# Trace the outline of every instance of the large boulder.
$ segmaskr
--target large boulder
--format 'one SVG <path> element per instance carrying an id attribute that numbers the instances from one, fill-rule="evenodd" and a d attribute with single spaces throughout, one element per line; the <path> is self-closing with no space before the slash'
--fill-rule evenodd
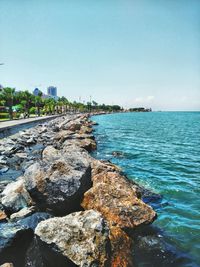
<path id="1" fill-rule="evenodd" d="M 82 124 L 80 131 L 80 133 L 87 134 L 88 134 L 92 133 L 93 129 L 90 127 L 83 125 Z"/>
<path id="2" fill-rule="evenodd" d="M 5 262 L 13 262 L 15 266 L 23 266 L 23 258 L 27 249 L 33 237 L 34 231 L 38 223 L 51 217 L 52 216 L 47 213 L 37 212 L 37 213 L 13 223 L 1 223 L 0 226 L 0 264 L 3 264 Z"/>
<path id="3" fill-rule="evenodd" d="M 43 253 L 43 257 L 50 267 L 56 265 L 52 265 L 52 261 L 57 262 L 57 266 L 61 267 L 74 266 L 106 266 L 109 261 L 110 248 L 109 241 L 109 230 L 106 223 L 100 213 L 92 210 L 89 211 L 77 212 L 64 217 L 60 217 L 49 219 L 38 224 L 37 228 L 35 229 L 35 233 L 41 242 L 41 250 Z"/>
<path id="4" fill-rule="evenodd" d="M 97 146 L 96 142 L 94 140 L 87 138 L 86 139 L 80 140 L 80 147 L 81 147 L 87 150 L 89 152 L 93 152 L 91 151 L 96 150 Z"/>
<path id="5" fill-rule="evenodd" d="M 47 266 L 44 261 L 39 244 L 38 245 L 39 241 L 36 237 L 34 237 L 26 252 L 25 258 L 25 262 L 24 267 L 47 267 Z M 57 266 L 57 265 L 58 264 L 54 265 Z"/>
<path id="6" fill-rule="evenodd" d="M 116 172 L 120 173 L 121 171 L 121 169 L 117 166 L 108 161 L 98 160 L 94 159 L 96 160 L 93 160 L 91 164 L 92 172 L 92 177 L 94 177 L 96 175 L 101 173 L 102 172 L 107 171 Z"/>
<path id="7" fill-rule="evenodd" d="M 89 138 L 84 138 L 86 139 L 73 139 L 65 141 L 66 142 L 62 145 L 65 146 L 63 147 L 71 145 L 75 145 L 88 151 L 89 152 L 90 152 L 96 149 L 97 146 L 95 141 L 94 140 Z"/>
<path id="8" fill-rule="evenodd" d="M 72 137 L 74 133 L 73 131 L 66 130 L 62 130 L 60 131 L 55 135 L 54 140 L 56 141 L 60 141 L 62 143 L 66 140 L 72 138 Z"/>
<path id="9" fill-rule="evenodd" d="M 26 171 L 24 175 L 25 184 L 28 191 L 38 207 L 42 209 L 51 209 L 55 214 L 64 215 L 73 211 L 81 210 L 80 203 L 83 195 L 91 186 L 91 170 L 89 157 L 86 152 L 75 146 L 67 146 L 61 151 L 57 150 L 51 146 L 48 146 L 43 152 L 43 161 L 37 162 L 29 167 Z"/>
<path id="10" fill-rule="evenodd" d="M 67 130 L 75 132 L 75 131 L 79 131 L 80 130 L 82 125 L 80 121 L 78 120 L 74 120 L 76 121 L 72 121 L 67 124 L 65 130 L 67 127 Z"/>
<path id="11" fill-rule="evenodd" d="M 99 125 L 97 122 L 93 121 L 89 121 L 89 124 L 93 126 L 95 126 Z"/>
<path id="12" fill-rule="evenodd" d="M 137 191 L 132 184 L 128 182 L 128 180 L 117 172 L 103 172 L 91 178 L 93 179 L 93 187 L 88 191 L 84 194 L 84 198 L 81 206 L 85 209 L 94 209 L 99 211 L 110 224 L 114 226 L 116 225 L 122 229 L 133 229 L 138 226 L 144 224 L 148 224 L 152 222 L 156 218 L 156 214 L 151 207 L 145 204 L 142 200 L 138 199 Z"/>
<path id="13" fill-rule="evenodd" d="M 82 133 L 76 133 L 72 135 L 72 138 L 75 139 L 90 139 L 95 140 L 95 139 L 94 135 L 90 134 Z"/>
<path id="14" fill-rule="evenodd" d="M 0 226 L 0 252 L 6 248 L 12 245 L 21 236 L 25 236 L 23 235 L 29 234 L 30 230 L 32 233 L 35 229 L 38 223 L 51 217 L 48 213 L 41 212 L 37 212 L 30 216 L 17 221 L 18 222 L 10 223 L 12 222 L 6 223 L 1 223 Z"/>
<path id="15" fill-rule="evenodd" d="M 65 118 L 64 120 L 59 122 L 57 125 L 57 126 L 59 129 L 60 130 L 66 130 L 68 127 L 68 125 L 71 120 L 72 119 L 69 119 Z"/>
<path id="16" fill-rule="evenodd" d="M 8 211 L 10 213 L 18 212 L 22 208 L 30 206 L 32 203 L 31 197 L 27 191 L 24 186 L 24 181 L 21 179 L 18 180 L 18 181 L 8 184 L 2 193 L 2 197 L 1 202 L 4 207 L 4 209 Z"/>

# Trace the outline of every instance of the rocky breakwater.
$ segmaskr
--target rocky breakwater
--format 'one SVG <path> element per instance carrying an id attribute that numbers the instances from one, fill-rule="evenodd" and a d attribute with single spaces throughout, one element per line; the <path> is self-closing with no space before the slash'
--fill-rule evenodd
<path id="1" fill-rule="evenodd" d="M 3 168 L 21 169 L 21 173 L 17 180 L 12 182 L 7 181 L 2 188 L 0 210 L 0 264 L 11 262 L 17 267 L 27 266 L 38 267 L 93 266 L 133 266 L 132 251 L 133 241 L 130 235 L 135 229 L 142 225 L 152 223 L 156 216 L 152 208 L 143 202 L 140 198 L 140 189 L 123 175 L 118 167 L 108 162 L 97 160 L 91 157 L 89 153 L 96 148 L 96 143 L 92 134 L 92 127 L 94 123 L 90 120 L 88 115 L 74 115 L 60 118 L 20 133 L 18 135 L 2 141 L 0 149 Z M 27 153 L 18 161 L 14 160 L 19 153 Z M 12 146 L 5 147 L 6 142 Z M 13 159 L 11 164 L 9 166 L 10 159 Z M 38 146 L 40 151 L 34 148 Z"/>

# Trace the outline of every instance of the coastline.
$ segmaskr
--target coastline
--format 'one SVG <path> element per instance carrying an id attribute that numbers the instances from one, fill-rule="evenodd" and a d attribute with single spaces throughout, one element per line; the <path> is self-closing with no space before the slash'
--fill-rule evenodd
<path id="1" fill-rule="evenodd" d="M 44 266 L 50 267 L 59 262 L 60 266 L 82 266 L 83 261 L 88 267 L 94 262 L 99 266 L 133 266 L 132 251 L 133 241 L 131 235 L 139 226 L 149 224 L 157 217 L 153 209 L 141 200 L 141 191 L 139 187 L 125 177 L 117 166 L 109 162 L 102 161 L 92 158 L 89 153 L 96 148 L 92 127 L 95 123 L 90 120 L 88 115 L 76 115 L 72 119 L 63 117 L 28 130 L 32 134 L 38 132 L 39 136 L 35 136 L 35 144 L 42 139 L 43 145 L 41 152 L 41 158 L 29 159 L 25 165 L 23 161 L 18 165 L 23 166 L 24 170 L 22 177 L 2 188 L 1 222 L 1 235 L 3 230 L 5 239 L 1 247 L 1 263 L 13 261 L 15 267 L 20 266 L 21 263 L 17 262 L 17 254 L 10 257 L 7 251 L 16 249 L 16 241 L 27 240 L 28 245 L 24 249 L 24 266 Z M 9 148 L 4 155 L 12 156 L 22 153 Z M 5 231 L 13 228 L 19 227 L 12 236 L 5 236 Z M 63 239 L 68 243 L 68 247 L 63 247 Z M 75 242 L 77 252 L 73 254 L 73 246 Z M 29 225 L 34 218 L 34 225 Z M 33 255 L 37 256 L 37 260 L 33 259 Z M 48 123 L 54 131 L 48 128 Z M 70 231 L 72 237 L 67 237 Z M 30 140 L 27 146 L 31 146 Z M 73 244 L 69 243 L 72 238 Z M 68 219 L 70 223 L 66 225 Z M 59 229 L 58 225 L 63 225 Z M 27 140 L 31 139 L 29 135 Z"/>
<path id="2" fill-rule="evenodd" d="M 171 160 L 167 158 L 168 154 L 171 150 L 166 151 L 165 147 L 176 149 L 179 143 L 173 143 L 174 139 L 179 141 L 178 132 L 178 128 L 175 133 L 171 132 L 174 138 L 170 140 L 161 140 L 160 150 L 156 151 L 159 143 L 159 133 L 160 127 L 155 125 L 155 122 L 161 121 L 169 116 L 168 121 L 174 122 L 178 120 L 183 121 L 183 126 L 191 115 L 186 113 L 187 116 L 175 113 L 171 115 L 166 112 L 159 115 L 152 113 L 147 115 L 143 114 L 136 115 L 134 114 L 119 114 L 93 118 L 100 125 L 95 127 L 95 135 L 98 146 L 98 151 L 93 153 L 94 157 L 98 159 L 110 160 L 113 163 L 121 167 L 127 177 L 140 185 L 144 190 L 142 197 L 143 201 L 153 207 L 158 213 L 158 217 L 154 224 L 138 230 L 137 234 L 135 234 L 133 255 L 136 261 L 134 266 L 161 266 L 166 267 L 171 266 L 175 267 L 180 266 L 180 267 L 187 266 L 197 267 L 199 262 L 198 255 L 193 254 L 198 246 L 198 242 L 192 242 L 195 237 L 195 221 L 191 222 L 190 229 L 194 229 L 194 234 L 191 233 L 189 240 L 187 229 L 185 233 L 181 231 L 184 224 L 184 218 L 181 213 L 182 203 L 190 198 L 192 193 L 179 199 L 179 195 L 182 191 L 176 192 L 176 187 L 174 191 L 171 183 L 170 174 L 168 176 L 167 162 Z M 176 184 L 185 180 L 180 177 L 188 177 L 188 173 L 181 172 L 176 169 L 177 164 L 176 159 L 172 155 L 172 159 L 174 170 L 173 175 L 178 178 Z M 184 152 L 186 149 L 183 144 L 180 151 Z M 184 242 L 179 242 L 181 237 L 188 241 Z M 181 157 L 181 153 L 177 153 L 177 157 Z M 166 179 L 162 179 L 162 174 L 165 175 Z M 195 213 L 195 207 L 190 213 Z M 158 142 L 154 142 L 156 137 Z M 178 223 L 182 221 L 182 226 Z M 166 119 L 166 125 L 169 125 Z M 173 201 L 175 196 L 176 202 Z M 151 125 L 147 124 L 151 121 Z M 165 163 L 167 164 L 163 164 L 163 158 Z"/>
<path id="3" fill-rule="evenodd" d="M 0 122 L 0 138 L 4 138 L 14 134 L 18 132 L 20 127 L 20 130 L 33 127 L 37 125 L 38 123 L 42 123 L 46 121 L 49 121 L 58 117 L 63 116 L 61 115 L 52 115 L 50 116 L 39 117 L 24 119 L 12 120 L 4 121 Z"/>

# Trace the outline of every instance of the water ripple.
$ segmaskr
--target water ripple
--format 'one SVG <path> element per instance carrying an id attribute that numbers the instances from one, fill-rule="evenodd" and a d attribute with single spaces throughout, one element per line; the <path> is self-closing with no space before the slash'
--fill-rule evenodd
<path id="1" fill-rule="evenodd" d="M 194 261 L 200 265 L 199 240 L 200 232 L 200 197 L 200 112 L 153 112 L 151 113 L 137 113 L 117 114 L 102 116 L 98 116 L 93 119 L 100 124 L 95 129 L 96 138 L 98 143 L 98 150 L 95 156 L 99 158 L 110 159 L 115 163 L 121 166 L 128 176 L 141 184 L 163 196 L 161 203 L 169 203 L 166 205 L 155 205 L 154 208 L 157 208 L 158 218 L 154 224 L 164 229 L 170 242 L 178 248 L 190 254 Z M 113 151 L 120 151 L 122 156 L 117 158 L 112 155 Z M 195 265 L 183 265 L 180 266 L 197 266 Z"/>

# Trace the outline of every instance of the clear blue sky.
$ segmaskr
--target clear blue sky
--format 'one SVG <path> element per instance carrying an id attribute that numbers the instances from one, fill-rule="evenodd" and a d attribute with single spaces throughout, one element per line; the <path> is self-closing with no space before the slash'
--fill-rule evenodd
<path id="1" fill-rule="evenodd" d="M 47 86 L 54 85 L 58 87 L 59 96 L 63 95 L 72 100 L 89 100 L 90 94 L 98 103 L 115 103 L 127 107 L 143 106 L 151 107 L 155 110 L 200 110 L 200 0 L 192 0 L 78 0 L 0 0 L 0 61 L 5 63 L 0 69 L 0 85 L 23 89 L 33 90 L 37 86 L 45 92 Z"/>

